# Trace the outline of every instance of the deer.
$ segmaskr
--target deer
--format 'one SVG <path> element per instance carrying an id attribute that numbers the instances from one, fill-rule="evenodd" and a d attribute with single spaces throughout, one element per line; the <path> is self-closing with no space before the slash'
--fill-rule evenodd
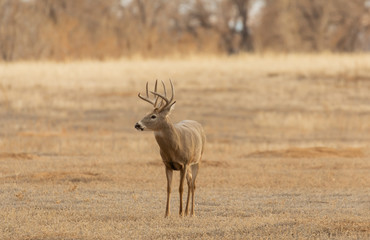
<path id="1" fill-rule="evenodd" d="M 163 94 L 157 91 L 157 86 L 158 80 L 155 81 L 154 91 L 148 91 L 148 81 L 146 84 L 146 97 L 139 93 L 138 97 L 153 106 L 153 110 L 146 115 L 140 121 L 135 124 L 135 128 L 140 131 L 153 131 L 157 143 L 160 149 L 160 155 L 164 164 L 167 181 L 167 199 L 165 217 L 170 217 L 170 202 L 172 181 L 173 171 L 180 171 L 180 176 L 179 193 L 180 199 L 179 216 L 183 216 L 183 188 L 185 176 L 187 180 L 188 189 L 187 200 L 185 210 L 185 216 L 188 216 L 190 193 L 191 195 L 191 206 L 190 215 L 194 217 L 194 195 L 196 187 L 195 183 L 198 173 L 199 167 L 203 154 L 206 138 L 205 133 L 201 124 L 193 120 L 184 120 L 174 124 L 171 122 L 169 117 L 175 106 L 174 95 L 175 95 L 173 83 L 170 78 L 171 94 L 171 99 L 167 98 L 166 86 L 162 80 Z M 150 93 L 154 98 L 150 99 Z"/>

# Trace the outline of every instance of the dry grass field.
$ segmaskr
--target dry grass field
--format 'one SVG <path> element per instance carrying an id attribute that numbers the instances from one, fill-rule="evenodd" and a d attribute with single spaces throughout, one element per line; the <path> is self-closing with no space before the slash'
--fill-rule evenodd
<path id="1" fill-rule="evenodd" d="M 125 60 L 100 62 L 36 63 L 0 63 L 0 239 L 370 239 L 370 55 L 318 55 L 279 55 L 226 57 L 150 60 Z M 177 192 L 179 177 L 177 171 L 174 178 L 170 218 L 164 218 L 166 195 L 166 177 L 153 134 L 149 132 L 137 132 L 133 126 L 151 107 L 137 97 L 137 93 L 144 91 L 146 81 L 153 83 L 156 78 L 166 80 L 171 77 L 175 85 L 177 105 L 171 120 L 193 119 L 203 123 L 208 140 L 203 161 L 197 181 L 196 202 L 196 217 L 178 217 L 179 196 Z"/>

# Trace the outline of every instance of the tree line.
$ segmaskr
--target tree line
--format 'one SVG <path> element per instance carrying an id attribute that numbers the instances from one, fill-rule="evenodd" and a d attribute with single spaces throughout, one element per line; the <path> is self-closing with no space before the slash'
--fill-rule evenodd
<path id="1" fill-rule="evenodd" d="M 159 57 L 171 55 L 204 54 L 236 54 L 242 52 L 263 52 L 267 51 L 282 52 L 315 52 L 328 51 L 337 52 L 370 51 L 370 0 L 198 0 L 76 0 L 0 0 L 0 59 L 4 61 L 29 60 L 60 60 L 93 58 L 100 59 L 127 57 L 138 55 L 145 57 Z"/>

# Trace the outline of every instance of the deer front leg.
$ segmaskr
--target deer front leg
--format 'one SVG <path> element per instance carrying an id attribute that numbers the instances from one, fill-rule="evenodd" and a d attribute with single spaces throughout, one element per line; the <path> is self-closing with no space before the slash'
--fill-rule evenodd
<path id="1" fill-rule="evenodd" d="M 186 165 L 180 170 L 180 181 L 179 188 L 180 202 L 179 215 L 182 216 L 183 216 L 183 208 L 182 204 L 183 190 L 184 181 L 185 177 L 186 169 L 187 168 Z"/>
<path id="2" fill-rule="evenodd" d="M 167 185 L 167 199 L 166 210 L 165 217 L 168 217 L 170 214 L 170 202 L 171 188 L 172 180 L 173 170 L 167 167 L 166 168 Z"/>

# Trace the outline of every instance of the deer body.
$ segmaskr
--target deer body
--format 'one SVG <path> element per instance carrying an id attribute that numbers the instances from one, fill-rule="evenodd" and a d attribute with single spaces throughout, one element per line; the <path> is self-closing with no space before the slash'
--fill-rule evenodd
<path id="1" fill-rule="evenodd" d="M 197 163 L 201 160 L 205 139 L 203 130 L 201 126 L 198 122 L 190 120 L 185 120 L 175 124 L 168 123 L 167 127 L 159 131 L 155 131 L 155 137 L 160 149 L 161 156 L 163 161 L 166 166 L 175 170 L 179 170 L 185 166 L 183 165 L 192 165 Z"/>
<path id="2" fill-rule="evenodd" d="M 180 183 L 179 187 L 180 201 L 180 207 L 179 214 L 183 216 L 182 206 L 183 184 L 186 176 L 188 187 L 188 193 L 185 214 L 187 215 L 188 211 L 190 195 L 192 196 L 191 215 L 194 215 L 194 199 L 195 183 L 206 139 L 203 129 L 200 123 L 192 120 L 184 120 L 175 124 L 171 123 L 168 116 L 173 109 L 175 101 L 173 103 L 174 92 L 172 82 L 171 82 L 172 96 L 170 101 L 166 97 L 166 92 L 164 83 L 162 82 L 164 90 L 164 96 L 156 92 L 157 86 L 156 81 L 155 91 L 150 93 L 156 96 L 155 102 L 149 99 L 147 89 L 147 98 L 139 97 L 154 105 L 154 110 L 135 125 L 135 128 L 139 130 L 150 130 L 154 131 L 155 138 L 160 148 L 160 154 L 165 166 L 167 181 L 167 203 L 165 217 L 169 216 L 170 212 L 170 201 L 172 177 L 173 171 L 180 171 Z M 159 98 L 163 99 L 159 107 L 156 106 Z M 165 104 L 162 103 L 164 99 Z"/>

